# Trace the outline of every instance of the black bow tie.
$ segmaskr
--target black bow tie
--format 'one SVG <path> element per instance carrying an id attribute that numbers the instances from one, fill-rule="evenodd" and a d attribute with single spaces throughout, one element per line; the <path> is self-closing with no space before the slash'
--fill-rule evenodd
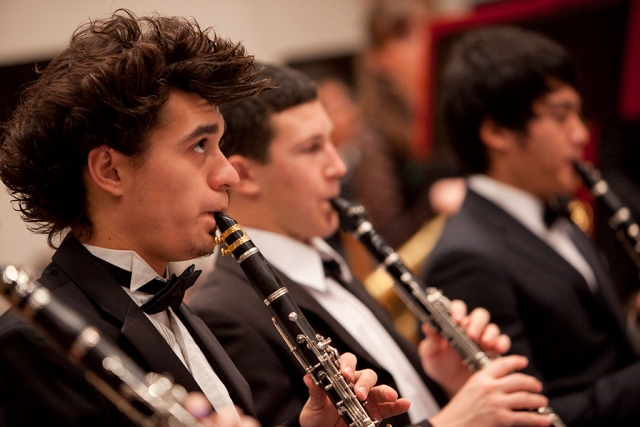
<path id="1" fill-rule="evenodd" d="M 195 282 L 201 273 L 201 270 L 195 270 L 195 266 L 191 265 L 183 271 L 183 273 L 179 276 L 172 274 L 168 281 L 165 282 L 155 279 L 139 288 L 140 292 L 150 293 L 154 295 L 152 299 L 140 307 L 146 314 L 155 314 L 163 311 L 170 307 L 176 310 L 182 302 L 185 293 L 187 289 L 194 285 Z"/>
<path id="2" fill-rule="evenodd" d="M 153 314 L 161 312 L 170 307 L 177 309 L 183 299 L 185 291 L 194 284 L 201 272 L 200 270 L 194 270 L 195 266 L 191 265 L 179 276 L 172 274 L 170 278 L 167 282 L 156 279 L 150 281 L 137 290 L 154 295 L 152 299 L 140 307 L 148 314 Z M 100 263 L 106 270 L 121 286 L 129 288 L 131 279 L 131 273 L 99 258 L 97 258 Z"/>
<path id="3" fill-rule="evenodd" d="M 563 199 L 564 200 L 555 200 L 551 202 L 546 203 L 543 215 L 543 220 L 547 228 L 551 228 L 554 223 L 557 219 L 562 218 L 571 219 L 571 213 L 568 207 L 568 201 Z"/>
<path id="4" fill-rule="evenodd" d="M 323 260 L 323 265 L 325 276 L 334 280 L 339 284 L 343 286 L 346 286 L 346 281 L 343 276 L 340 264 L 334 258 L 329 260 Z"/>

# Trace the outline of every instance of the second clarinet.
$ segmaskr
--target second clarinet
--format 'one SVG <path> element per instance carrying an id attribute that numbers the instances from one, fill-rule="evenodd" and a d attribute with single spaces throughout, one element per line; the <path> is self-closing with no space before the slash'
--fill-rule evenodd
<path id="1" fill-rule="evenodd" d="M 216 239 L 216 243 L 227 246 L 221 250 L 222 255 L 232 255 L 241 267 L 253 287 L 273 315 L 273 323 L 299 362 L 317 385 L 323 388 L 341 416 L 349 427 L 374 427 L 379 423 L 371 418 L 355 395 L 352 389 L 340 372 L 339 365 L 339 355 L 336 349 L 329 345 L 331 340 L 316 334 L 311 326 L 279 277 L 240 225 L 226 214 L 217 212 L 214 215 L 221 236 Z"/>
<path id="2" fill-rule="evenodd" d="M 599 170 L 587 163 L 575 162 L 574 165 L 575 169 L 595 199 L 603 208 L 603 215 L 607 215 L 607 221 L 610 228 L 614 231 L 617 238 L 630 258 L 640 271 L 640 228 L 633 217 L 629 208 L 625 206 L 615 193 L 611 190 L 608 183 L 603 178 Z"/>
<path id="3" fill-rule="evenodd" d="M 384 240 L 375 230 L 372 225 L 367 219 L 364 207 L 341 198 L 335 198 L 331 203 L 340 216 L 340 227 L 345 231 L 354 235 L 389 274 L 394 280 L 394 288 L 400 297 L 421 322 L 429 324 L 441 333 L 462 358 L 464 363 L 474 372 L 483 369 L 490 364 L 491 360 L 467 334 L 450 315 L 449 310 L 450 302 L 439 289 L 431 287 L 423 288 L 418 282 L 413 274 L 402 261 L 399 256 Z M 552 425 L 556 427 L 567 427 L 556 413 L 549 407 L 538 408 L 538 413 L 549 415 L 553 421 Z"/>

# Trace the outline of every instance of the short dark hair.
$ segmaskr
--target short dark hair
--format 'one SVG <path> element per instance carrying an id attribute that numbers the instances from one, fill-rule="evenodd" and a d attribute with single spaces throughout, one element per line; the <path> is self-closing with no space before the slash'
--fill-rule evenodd
<path id="1" fill-rule="evenodd" d="M 370 46 L 374 49 L 382 48 L 388 41 L 406 38 L 411 32 L 411 27 L 417 23 L 423 22 L 427 19 L 429 9 L 427 3 L 423 0 L 379 0 L 374 2 L 367 19 L 367 27 Z"/>
<path id="2" fill-rule="evenodd" d="M 109 18 L 93 21 L 78 28 L 73 34 L 69 46 L 53 59 L 41 74 L 40 78 L 24 92 L 12 119 L 5 124 L 0 149 L 0 176 L 32 231 L 49 235 L 49 244 L 54 247 L 53 238 L 69 228 L 74 235 L 91 234 L 83 176 L 89 151 L 105 144 L 139 162 L 144 159 L 146 134 L 158 123 L 159 112 L 166 103 L 172 90 L 176 89 L 198 94 L 215 106 L 255 94 L 266 86 L 266 82 L 256 81 L 252 56 L 246 54 L 242 45 L 217 36 L 211 29 L 201 29 L 196 22 L 185 18 L 153 16 L 137 17 L 130 11 L 118 10 Z"/>
<path id="3" fill-rule="evenodd" d="M 221 107 L 221 112 L 225 122 L 225 130 L 221 142 L 221 150 L 228 157 L 235 154 L 241 155 L 262 163 L 268 163 L 270 143 L 275 136 L 274 130 L 271 125 L 271 115 L 285 110 L 317 99 L 317 87 L 314 81 L 304 73 L 284 66 L 266 65 L 261 65 L 260 78 L 268 79 L 272 89 L 235 102 L 227 104 Z"/>
<path id="4" fill-rule="evenodd" d="M 490 118 L 500 125 L 517 132 L 526 132 L 527 123 L 534 117 L 532 106 L 535 101 L 556 88 L 561 83 L 578 88 L 575 66 L 568 52 L 559 44 L 544 36 L 527 30 L 505 26 L 478 29 L 465 34 L 452 48 L 451 55 L 443 73 L 441 100 L 441 108 L 453 148 L 463 169 L 469 173 L 485 173 L 489 167 L 486 149 L 479 136 L 480 127 L 485 119 Z"/>

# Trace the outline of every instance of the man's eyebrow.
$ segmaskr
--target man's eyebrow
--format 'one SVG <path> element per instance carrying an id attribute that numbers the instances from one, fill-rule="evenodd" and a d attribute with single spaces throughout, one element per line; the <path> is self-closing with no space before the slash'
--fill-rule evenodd
<path id="1" fill-rule="evenodd" d="M 186 136 L 184 140 L 187 141 L 197 138 L 204 135 L 217 134 L 220 130 L 220 126 L 217 122 L 216 124 L 205 125 L 201 125 L 196 128 L 193 132 Z"/>
<path id="2" fill-rule="evenodd" d="M 576 108 L 574 109 L 580 110 L 581 108 L 581 103 L 572 101 L 564 100 L 561 100 L 557 101 L 548 101 L 547 104 L 548 105 L 553 108 L 564 108 L 571 109 Z"/>

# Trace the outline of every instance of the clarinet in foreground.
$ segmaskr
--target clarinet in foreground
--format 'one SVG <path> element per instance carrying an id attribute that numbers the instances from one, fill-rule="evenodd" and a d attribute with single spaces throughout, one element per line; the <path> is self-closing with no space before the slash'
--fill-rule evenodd
<path id="1" fill-rule="evenodd" d="M 273 315 L 272 321 L 292 352 L 304 369 L 311 377 L 315 384 L 323 388 L 341 416 L 349 427 L 375 427 L 379 421 L 373 421 L 355 395 L 351 387 L 339 371 L 339 355 L 336 349 L 330 346 L 330 339 L 316 334 L 278 276 L 241 226 L 226 214 L 217 212 L 214 215 L 220 234 L 216 239 L 216 244 L 225 245 L 221 252 L 223 256 L 233 255 L 251 284 Z"/>
<path id="2" fill-rule="evenodd" d="M 640 229 L 631 214 L 631 212 L 612 191 L 607 183 L 602 177 L 601 172 L 589 164 L 580 162 L 574 162 L 575 169 L 585 185 L 597 202 L 601 205 L 604 215 L 608 215 L 608 224 L 613 231 L 627 253 L 638 269 L 640 270 Z"/>
<path id="3" fill-rule="evenodd" d="M 491 363 L 490 357 L 484 352 L 479 347 L 450 315 L 449 310 L 450 302 L 439 289 L 432 287 L 423 288 L 397 254 L 374 229 L 372 225 L 367 219 L 364 207 L 341 198 L 332 199 L 332 205 L 338 213 L 342 230 L 355 236 L 394 280 L 394 288 L 400 297 L 422 323 L 427 323 L 440 332 L 463 359 L 464 364 L 473 372 L 483 369 Z M 566 427 L 564 423 L 550 407 L 542 407 L 536 411 L 541 414 L 548 414 L 551 418 L 555 427 Z"/>
<path id="4" fill-rule="evenodd" d="M 143 427 L 202 427 L 201 423 L 188 412 L 180 403 L 186 396 L 186 390 L 180 386 L 175 385 L 166 377 L 153 373 L 146 373 L 122 351 L 102 337 L 99 332 L 77 313 L 59 301 L 45 288 L 35 281 L 31 281 L 26 273 L 12 266 L 0 270 L 0 290 L 15 307 L 46 332 L 49 337 L 66 351 L 71 359 L 78 362 L 86 368 L 85 378 L 130 419 L 136 424 Z"/>

